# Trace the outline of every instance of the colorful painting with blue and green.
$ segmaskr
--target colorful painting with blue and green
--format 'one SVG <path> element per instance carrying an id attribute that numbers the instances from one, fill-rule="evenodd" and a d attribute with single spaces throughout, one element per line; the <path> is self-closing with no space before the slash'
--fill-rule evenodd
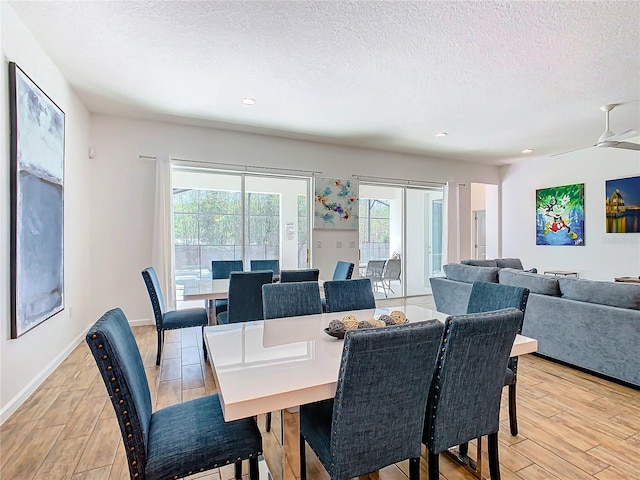
<path id="1" fill-rule="evenodd" d="M 357 215 L 358 199 L 354 187 L 355 187 L 350 180 L 326 179 L 320 179 L 316 179 L 315 211 L 314 228 L 357 228 Z"/>
<path id="2" fill-rule="evenodd" d="M 561 245 L 584 246 L 584 184 L 569 185 L 536 190 L 536 245 Z"/>

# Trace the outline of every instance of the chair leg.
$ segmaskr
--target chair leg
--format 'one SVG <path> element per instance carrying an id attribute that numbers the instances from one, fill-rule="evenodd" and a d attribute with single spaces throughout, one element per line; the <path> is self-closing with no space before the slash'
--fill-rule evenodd
<path id="1" fill-rule="evenodd" d="M 468 442 L 464 442 L 459 445 L 458 450 L 460 456 L 467 457 L 468 455 Z"/>
<path id="2" fill-rule="evenodd" d="M 517 415 L 516 406 L 516 383 L 508 385 L 508 396 L 509 410 L 510 432 L 513 437 L 514 436 L 518 435 Z"/>
<path id="3" fill-rule="evenodd" d="M 266 417 L 266 431 L 268 432 L 272 431 L 271 430 L 272 412 L 267 412 Z"/>
<path id="4" fill-rule="evenodd" d="M 159 366 L 160 364 L 161 352 L 162 348 L 163 336 L 163 332 L 160 330 L 157 331 L 158 336 L 157 343 L 157 352 L 156 365 Z"/>
<path id="5" fill-rule="evenodd" d="M 250 480 L 259 480 L 259 461 L 257 457 L 253 457 L 249 459 L 249 476 Z"/>
<path id="6" fill-rule="evenodd" d="M 203 357 L 206 363 L 207 357 L 207 351 L 205 339 L 204 334 L 204 325 L 202 328 L 203 346 Z"/>
<path id="7" fill-rule="evenodd" d="M 439 480 L 439 454 L 435 454 L 430 449 L 428 452 L 428 480 Z"/>
<path id="8" fill-rule="evenodd" d="M 299 446 L 300 468 L 300 480 L 307 480 L 306 463 L 306 449 L 305 440 L 301 432 L 299 438 Z"/>
<path id="9" fill-rule="evenodd" d="M 489 466 L 490 476 L 491 480 L 500 480 L 500 473 L 498 453 L 498 433 L 496 432 L 488 435 L 488 452 Z"/>
<path id="10" fill-rule="evenodd" d="M 409 461 L 409 480 L 420 480 L 420 458 L 410 458 Z"/>
<path id="11" fill-rule="evenodd" d="M 235 474 L 234 478 L 237 480 L 241 480 L 242 478 L 242 460 L 237 460 L 235 463 Z"/>

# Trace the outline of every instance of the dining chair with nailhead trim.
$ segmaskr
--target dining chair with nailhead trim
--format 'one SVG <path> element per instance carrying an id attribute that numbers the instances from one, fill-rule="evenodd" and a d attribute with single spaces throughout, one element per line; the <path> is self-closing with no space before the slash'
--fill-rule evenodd
<path id="1" fill-rule="evenodd" d="M 450 316 L 446 320 L 427 405 L 422 441 L 428 448 L 428 480 L 439 480 L 439 454 L 453 447 L 487 435 L 490 479 L 500 480 L 498 452 L 498 435 L 500 420 L 500 404 L 505 372 L 513 342 L 522 323 L 523 313 L 515 308 L 455 316 Z M 476 474 L 481 470 L 479 462 Z M 477 466 L 469 463 L 471 469 Z"/>
<path id="2" fill-rule="evenodd" d="M 409 480 L 419 480 L 422 430 L 427 399 L 444 325 L 435 320 L 393 326 L 348 330 L 345 336 L 335 398 L 300 406 L 300 480 L 306 480 L 306 443 L 314 451 L 332 480 L 343 480 L 364 475 L 409 458 Z"/>
<path id="3" fill-rule="evenodd" d="M 208 316 L 205 307 L 196 307 L 192 308 L 166 311 L 162 292 L 154 267 L 148 267 L 141 272 L 146 287 L 148 292 L 154 315 L 157 333 L 157 350 L 156 365 L 160 364 L 161 355 L 164 338 L 164 332 L 167 330 L 199 326 L 203 329 L 208 323 Z M 203 354 L 206 361 L 207 353 L 203 334 Z"/>
<path id="4" fill-rule="evenodd" d="M 86 340 L 93 355 L 114 408 L 124 443 L 131 480 L 155 480 L 176 479 L 229 464 L 235 463 L 235 479 L 242 479 L 242 460 L 249 460 L 250 480 L 259 480 L 258 460 L 262 452 L 262 438 L 253 418 L 225 422 L 218 395 L 210 395 L 169 406 L 153 412 L 149 387 L 141 356 L 129 323 L 121 309 L 117 308 L 107 312 L 91 327 L 86 336 Z"/>

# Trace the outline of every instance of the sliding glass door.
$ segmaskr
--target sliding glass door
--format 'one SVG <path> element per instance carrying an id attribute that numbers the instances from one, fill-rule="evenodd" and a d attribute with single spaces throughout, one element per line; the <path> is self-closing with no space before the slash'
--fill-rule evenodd
<path id="1" fill-rule="evenodd" d="M 246 175 L 244 176 L 245 205 L 244 209 L 245 239 L 244 245 L 245 251 L 244 259 L 248 270 L 250 260 L 278 260 L 281 269 L 308 268 L 309 213 L 308 194 L 310 180 L 303 178 Z"/>
<path id="2" fill-rule="evenodd" d="M 405 191 L 406 195 L 406 249 L 407 253 L 406 272 L 406 296 L 431 294 L 429 278 L 439 273 L 442 267 L 442 210 L 443 188 L 419 188 L 407 187 Z"/>
<path id="3" fill-rule="evenodd" d="M 443 186 L 410 186 L 360 182 L 359 236 L 360 240 L 360 276 L 368 276 L 373 281 L 375 298 L 389 298 L 431 294 L 429 278 L 439 274 L 442 268 L 443 222 L 442 210 L 443 194 Z M 380 273 L 377 268 L 384 263 L 384 270 Z"/>
<path id="4" fill-rule="evenodd" d="M 211 260 L 244 260 L 245 270 L 250 270 L 250 260 L 278 260 L 281 269 L 305 268 L 308 264 L 309 214 L 309 178 L 256 175 L 243 173 L 228 173 L 201 169 L 177 168 L 173 170 L 174 244 L 176 285 L 184 284 L 194 280 L 211 278 Z"/>

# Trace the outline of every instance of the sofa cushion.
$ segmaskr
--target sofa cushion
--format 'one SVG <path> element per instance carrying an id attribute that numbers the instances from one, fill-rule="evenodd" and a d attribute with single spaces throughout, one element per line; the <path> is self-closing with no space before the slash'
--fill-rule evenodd
<path id="1" fill-rule="evenodd" d="M 471 283 L 475 281 L 481 281 L 493 283 L 498 283 L 498 273 L 499 269 L 496 267 L 482 267 L 460 264 L 453 263 L 444 265 L 443 268 L 446 275 L 449 280 Z"/>
<path id="2" fill-rule="evenodd" d="M 476 266 L 481 267 L 496 267 L 498 266 L 496 262 L 496 260 L 484 259 L 485 260 L 479 259 L 465 259 L 467 260 L 462 260 L 460 263 L 464 265 Z"/>
<path id="3" fill-rule="evenodd" d="M 636 310 L 640 310 L 640 285 L 589 280 L 583 279 L 577 279 L 561 278 L 558 280 L 562 297 L 574 300 Z"/>
<path id="4" fill-rule="evenodd" d="M 510 268 L 514 269 L 523 270 L 523 266 L 521 260 L 518 258 L 502 258 L 495 260 L 497 267 L 502 268 Z"/>
<path id="5" fill-rule="evenodd" d="M 507 285 L 528 288 L 532 293 L 555 296 L 560 296 L 560 291 L 558 281 L 555 277 L 551 277 L 522 271 L 522 270 L 510 268 L 504 268 L 499 270 L 499 283 Z"/>

